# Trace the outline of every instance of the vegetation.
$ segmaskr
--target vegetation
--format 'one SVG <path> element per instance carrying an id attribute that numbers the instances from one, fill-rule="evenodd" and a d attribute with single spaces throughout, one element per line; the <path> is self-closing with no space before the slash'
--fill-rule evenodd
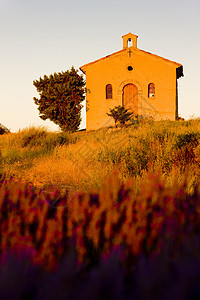
<path id="1" fill-rule="evenodd" d="M 126 124 L 133 119 L 134 113 L 135 112 L 130 112 L 128 108 L 127 110 L 124 106 L 118 105 L 120 106 L 116 106 L 112 109 L 110 109 L 110 111 L 107 115 L 113 118 L 115 123 L 115 127 L 117 127 L 117 122 L 122 127 Z"/>
<path id="2" fill-rule="evenodd" d="M 0 136 L 0 232 L 0 299 L 33 299 L 153 299 L 199 299 L 200 255 L 199 231 L 200 227 L 200 119 L 181 122 L 142 120 L 125 128 L 105 128 L 97 131 L 68 133 L 53 133 L 41 128 L 28 128 L 21 131 Z"/>
<path id="3" fill-rule="evenodd" d="M 181 122 L 173 122 L 167 121 L 158 122 L 142 120 L 126 128 L 116 130 L 115 128 L 105 128 L 97 131 L 69 133 L 55 133 L 49 132 L 43 128 L 28 128 L 15 133 L 6 134 L 0 137 L 0 172 L 8 177 L 13 176 L 22 180 L 30 183 L 39 188 L 50 187 L 55 186 L 64 191 L 67 187 L 76 190 L 83 190 L 100 189 L 105 176 L 109 174 L 113 169 L 118 172 L 121 183 L 133 177 L 135 178 L 138 183 L 142 181 L 149 172 L 160 173 L 160 176 L 166 180 L 167 184 L 171 184 L 177 176 L 180 183 L 186 173 L 188 180 L 188 190 L 192 191 L 194 185 L 197 181 L 200 174 L 199 166 L 200 160 L 200 144 L 199 146 L 200 119 Z"/>
<path id="4" fill-rule="evenodd" d="M 8 130 L 10 129 L 8 129 L 3 125 L 0 123 L 0 135 L 7 133 L 11 132 Z"/>
<path id="5" fill-rule="evenodd" d="M 77 69 L 76 71 L 73 66 L 70 71 L 63 72 L 59 73 L 55 73 L 49 76 L 44 75 L 44 79 L 40 78 L 39 80 L 32 81 L 37 90 L 41 98 L 34 97 L 34 101 L 38 108 L 40 114 L 40 118 L 44 120 L 49 119 L 59 126 L 63 131 L 68 131 L 72 132 L 76 131 L 79 127 L 81 120 L 81 110 L 82 106 L 81 104 L 84 99 L 85 87 L 85 83 L 82 75 L 79 75 Z"/>
<path id="6" fill-rule="evenodd" d="M 159 175 L 152 175 L 144 181 L 137 189 L 134 179 L 121 185 L 115 173 L 104 181 L 101 191 L 95 193 L 81 192 L 74 193 L 70 192 L 62 196 L 59 190 L 34 190 L 32 186 L 12 180 L 0 182 L 0 194 L 1 198 L 0 207 L 1 220 L 0 225 L 1 234 L 0 245 L 1 250 L 0 277 L 0 293 L 1 299 L 73 299 L 92 299 L 192 299 L 200 295 L 199 281 L 200 271 L 199 255 L 200 251 L 199 237 L 200 219 L 200 184 L 194 185 L 194 193 L 188 194 L 187 189 L 187 177 L 182 185 L 175 182 L 169 188 Z"/>

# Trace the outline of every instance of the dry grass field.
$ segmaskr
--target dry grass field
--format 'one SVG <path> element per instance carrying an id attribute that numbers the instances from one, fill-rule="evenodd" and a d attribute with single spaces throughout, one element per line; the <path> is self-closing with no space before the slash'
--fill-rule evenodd
<path id="1" fill-rule="evenodd" d="M 105 128 L 97 131 L 85 132 L 79 132 L 71 134 L 65 133 L 54 133 L 46 131 L 44 128 L 27 128 L 18 132 L 0 136 L 0 172 L 8 177 L 12 176 L 32 184 L 36 187 L 42 188 L 56 186 L 63 190 L 68 189 L 82 190 L 99 189 L 101 188 L 104 178 L 114 170 L 117 172 L 122 183 L 128 179 L 134 177 L 139 184 L 148 173 L 148 172 L 159 173 L 170 185 L 176 177 L 181 183 L 186 173 L 188 180 L 188 189 L 190 190 L 199 176 L 200 148 L 200 119 L 177 122 L 165 121 L 161 122 L 145 121 L 145 120 L 123 129 Z"/>

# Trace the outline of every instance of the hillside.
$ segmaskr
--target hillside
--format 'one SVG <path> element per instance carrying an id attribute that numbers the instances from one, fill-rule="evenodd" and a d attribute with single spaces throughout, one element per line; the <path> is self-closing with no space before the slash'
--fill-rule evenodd
<path id="1" fill-rule="evenodd" d="M 44 128 L 28 128 L 16 133 L 10 133 L 0 136 L 0 221 L 0 299 L 7 299 L 120 299 L 173 299 L 199 299 L 200 293 L 199 283 L 200 273 L 200 245 L 199 241 L 200 223 L 200 133 L 200 120 L 192 120 L 185 122 L 156 122 L 144 121 L 122 129 L 107 128 L 91 132 L 79 132 L 72 134 L 47 132 Z"/>
<path id="2" fill-rule="evenodd" d="M 176 122 L 168 121 L 162 121 L 158 122 L 150 121 L 141 121 L 126 128 L 120 129 L 110 128 L 106 128 L 95 131 L 85 132 L 77 132 L 72 134 L 64 133 L 52 133 L 41 127 L 39 128 L 30 127 L 22 130 L 17 133 L 11 133 L 0 136 L 0 173 L 7 177 L 12 176 L 28 182 L 39 188 L 50 187 L 55 186 L 62 190 L 69 189 L 80 190 L 100 189 L 105 177 L 114 171 L 118 173 L 120 181 L 123 182 L 132 177 L 134 177 L 138 183 L 146 177 L 148 173 L 159 173 L 161 177 L 165 178 L 167 183 L 171 184 L 175 179 L 182 182 L 187 174 L 188 191 L 192 190 L 193 186 L 200 174 L 200 170 L 199 166 L 200 160 L 200 119 Z"/>

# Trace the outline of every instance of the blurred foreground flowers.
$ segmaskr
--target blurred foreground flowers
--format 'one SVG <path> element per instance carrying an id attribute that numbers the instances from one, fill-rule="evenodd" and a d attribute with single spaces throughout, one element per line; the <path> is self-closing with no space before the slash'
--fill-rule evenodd
<path id="1" fill-rule="evenodd" d="M 0 285 L 0 299 L 12 299 L 12 290 L 18 289 L 14 299 L 21 299 L 27 295 L 32 295 L 32 299 L 85 299 L 134 299 L 194 299 L 187 297 L 200 296 L 199 280 L 200 276 L 200 185 L 198 181 L 189 195 L 187 187 L 187 177 L 180 185 L 176 182 L 169 186 L 157 175 L 149 174 L 139 187 L 135 183 L 134 179 L 121 185 L 116 173 L 112 173 L 105 181 L 100 192 L 83 192 L 67 191 L 62 195 L 59 190 L 36 190 L 30 185 L 12 179 L 0 181 L 0 256 L 1 262 Z M 15 279 L 10 281 L 10 276 Z"/>

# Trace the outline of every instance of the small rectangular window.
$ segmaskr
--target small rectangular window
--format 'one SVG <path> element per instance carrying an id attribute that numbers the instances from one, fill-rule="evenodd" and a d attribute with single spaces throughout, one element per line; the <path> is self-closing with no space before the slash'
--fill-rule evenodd
<path id="1" fill-rule="evenodd" d="M 112 99 L 112 86 L 113 85 L 110 84 L 106 85 L 106 99 Z"/>
<path id="2" fill-rule="evenodd" d="M 154 83 L 150 83 L 148 86 L 148 98 L 154 98 L 155 96 L 155 87 Z"/>

